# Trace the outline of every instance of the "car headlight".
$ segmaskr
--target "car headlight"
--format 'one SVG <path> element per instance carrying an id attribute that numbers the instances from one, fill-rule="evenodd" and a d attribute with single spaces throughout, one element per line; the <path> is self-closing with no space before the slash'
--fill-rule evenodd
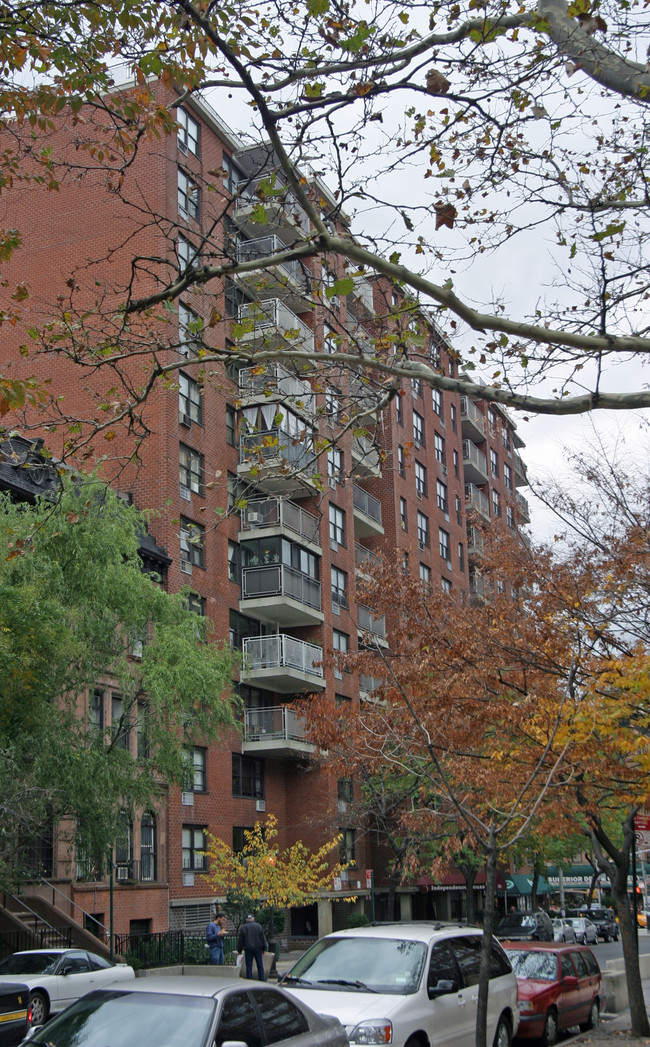
<path id="1" fill-rule="evenodd" d="M 390 1044 L 392 1041 L 392 1023 L 387 1019 L 375 1019 L 361 1021 L 348 1036 L 351 1043 L 369 1045 Z"/>
<path id="2" fill-rule="evenodd" d="M 530 1000 L 518 1000 L 518 1007 L 521 1013 L 534 1011 L 534 1003 Z"/>

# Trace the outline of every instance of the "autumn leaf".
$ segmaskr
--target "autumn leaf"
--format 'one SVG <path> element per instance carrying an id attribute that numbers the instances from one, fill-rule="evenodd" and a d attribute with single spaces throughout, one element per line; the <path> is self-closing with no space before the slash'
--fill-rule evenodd
<path id="1" fill-rule="evenodd" d="M 446 94 L 450 88 L 450 83 L 442 73 L 435 69 L 431 69 L 427 72 L 426 81 L 426 87 L 428 92 L 435 95 Z"/>
<path id="2" fill-rule="evenodd" d="M 436 221 L 435 226 L 436 230 L 445 226 L 451 229 L 454 227 L 454 222 L 457 215 L 456 209 L 452 204 L 439 202 L 435 204 Z"/>

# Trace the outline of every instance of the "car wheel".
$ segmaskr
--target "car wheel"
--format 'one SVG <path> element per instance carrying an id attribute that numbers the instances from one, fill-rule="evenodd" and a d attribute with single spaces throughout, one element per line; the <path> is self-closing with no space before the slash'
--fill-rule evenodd
<path id="1" fill-rule="evenodd" d="M 547 1012 L 544 1030 L 542 1038 L 542 1043 L 543 1047 L 552 1047 L 557 1042 L 558 1036 L 558 1015 L 553 1007 Z"/>
<path id="2" fill-rule="evenodd" d="M 41 992 L 35 991 L 30 994 L 30 1004 L 32 1015 L 32 1026 L 43 1025 L 47 1018 L 49 1009 L 47 997 Z"/>
<path id="3" fill-rule="evenodd" d="M 584 1023 L 581 1023 L 579 1027 L 581 1032 L 585 1032 L 593 1030 L 597 1028 L 599 1024 L 599 1004 L 598 1000 L 593 1000 L 592 1002 L 588 1020 Z"/>
<path id="4" fill-rule="evenodd" d="M 510 1047 L 511 1043 L 511 1031 L 508 1019 L 502 1015 L 499 1020 L 494 1038 L 493 1047 Z"/>

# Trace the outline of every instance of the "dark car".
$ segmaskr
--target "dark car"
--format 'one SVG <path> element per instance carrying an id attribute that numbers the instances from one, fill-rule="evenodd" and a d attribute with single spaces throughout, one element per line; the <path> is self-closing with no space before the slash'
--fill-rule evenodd
<path id="1" fill-rule="evenodd" d="M 602 908 L 593 908 L 589 909 L 585 908 L 580 911 L 579 915 L 589 920 L 596 925 L 598 936 L 606 942 L 610 940 L 617 941 L 619 936 L 619 928 L 613 910 Z"/>
<path id="2" fill-rule="evenodd" d="M 264 982 L 247 982 L 243 985 L 239 980 L 196 976 L 153 976 L 92 991 L 35 1031 L 27 1043 L 47 1047 L 140 1047 L 144 1044 L 160 1044 L 168 1047 L 221 1047 L 225 1041 L 245 1042 L 250 1047 L 265 1047 L 290 1041 L 291 1047 L 349 1047 L 345 1029 L 335 1017 L 319 1015 L 281 989 Z"/>
<path id="3" fill-rule="evenodd" d="M 551 1047 L 556 1041 L 560 1031 L 578 1025 L 583 1032 L 593 1029 L 598 1025 L 602 995 L 602 977 L 598 963 L 591 949 L 585 946 L 544 943 L 534 944 L 514 941 L 504 947 L 517 978 L 520 1016 L 518 1037 L 541 1039 L 545 1047 Z"/>
<path id="4" fill-rule="evenodd" d="M 552 942 L 554 938 L 554 929 L 550 916 L 545 912 L 540 911 L 536 912 L 514 912 L 506 914 L 499 922 L 496 929 L 496 937 L 501 940 L 514 941 L 547 941 Z"/>
<path id="5" fill-rule="evenodd" d="M 27 1034 L 30 1025 L 29 990 L 28 986 L 23 984 L 0 982 L 0 1047 L 11 1047 L 22 1042 Z"/>

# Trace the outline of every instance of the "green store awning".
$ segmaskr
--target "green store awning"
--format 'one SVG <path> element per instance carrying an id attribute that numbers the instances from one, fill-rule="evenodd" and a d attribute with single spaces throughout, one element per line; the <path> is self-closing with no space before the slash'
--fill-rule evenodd
<path id="1" fill-rule="evenodd" d="M 527 897 L 531 895 L 533 882 L 533 877 L 529 874 L 512 874 L 505 877 L 506 887 L 507 892 L 517 896 Z M 540 876 L 537 883 L 537 895 L 550 893 L 551 889 L 547 881 L 544 877 Z"/>

